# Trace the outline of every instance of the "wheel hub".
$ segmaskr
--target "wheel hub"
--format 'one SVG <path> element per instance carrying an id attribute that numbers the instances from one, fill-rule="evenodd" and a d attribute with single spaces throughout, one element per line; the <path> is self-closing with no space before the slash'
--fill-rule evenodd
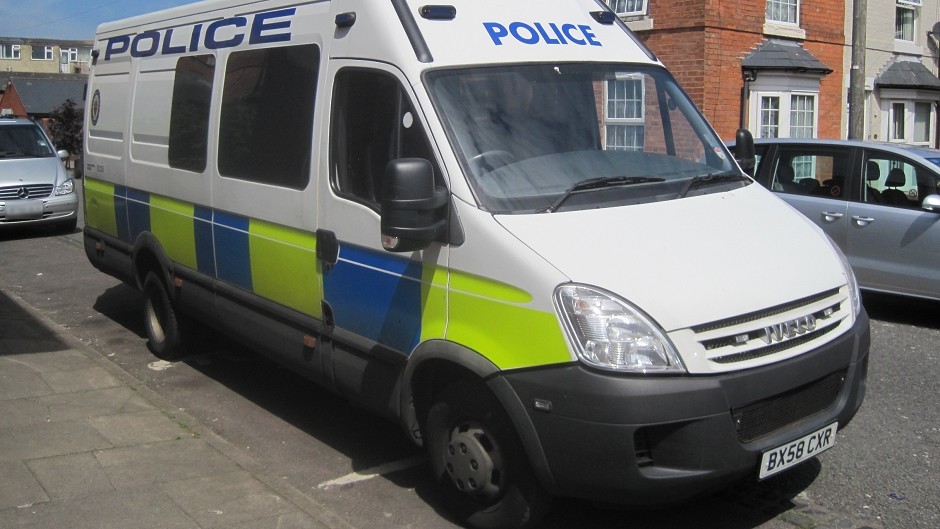
<path id="1" fill-rule="evenodd" d="M 494 500 L 500 493 L 501 489 L 502 464 L 498 449 L 484 429 L 478 425 L 466 424 L 455 428 L 446 447 L 444 457 L 445 465 L 448 475 L 458 490 L 473 496 Z"/>

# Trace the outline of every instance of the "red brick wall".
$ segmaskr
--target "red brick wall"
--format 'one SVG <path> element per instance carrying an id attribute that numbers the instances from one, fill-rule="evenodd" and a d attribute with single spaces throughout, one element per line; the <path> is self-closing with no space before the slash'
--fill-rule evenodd
<path id="1" fill-rule="evenodd" d="M 742 78 L 741 61 L 768 37 L 762 34 L 765 21 L 766 0 L 650 0 L 650 13 L 654 30 L 641 32 L 640 36 L 674 75 L 724 139 L 732 139 L 740 123 Z M 813 0 L 801 2 L 800 26 L 807 34 L 802 46 L 834 72 L 822 79 L 820 90 L 818 137 L 839 137 L 841 133 L 844 32 L 844 0 Z"/>

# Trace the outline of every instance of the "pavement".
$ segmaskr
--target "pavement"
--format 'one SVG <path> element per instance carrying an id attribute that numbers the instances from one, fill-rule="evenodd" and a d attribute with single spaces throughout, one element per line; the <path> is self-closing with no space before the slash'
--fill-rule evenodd
<path id="1" fill-rule="evenodd" d="M 0 286 L 0 527 L 7 529 L 67 528 L 72 529 L 182 528 L 271 529 L 352 529 L 349 524 L 276 476 L 270 475 L 254 460 L 145 386 Z"/>

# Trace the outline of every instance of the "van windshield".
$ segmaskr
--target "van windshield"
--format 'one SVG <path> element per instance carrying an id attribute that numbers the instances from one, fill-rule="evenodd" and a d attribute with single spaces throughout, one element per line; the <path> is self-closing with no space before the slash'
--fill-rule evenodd
<path id="1" fill-rule="evenodd" d="M 56 156 L 54 150 L 36 124 L 25 124 L 23 125 L 6 125 L 0 126 L 0 158 L 27 158 Z"/>
<path id="2" fill-rule="evenodd" d="M 431 71 L 426 77 L 429 92 L 481 206 L 494 213 L 530 213 L 615 206 L 675 199 L 698 194 L 722 191 L 750 184 L 732 161 L 722 143 L 671 76 L 663 68 L 618 64 L 534 64 L 513 66 Z"/>

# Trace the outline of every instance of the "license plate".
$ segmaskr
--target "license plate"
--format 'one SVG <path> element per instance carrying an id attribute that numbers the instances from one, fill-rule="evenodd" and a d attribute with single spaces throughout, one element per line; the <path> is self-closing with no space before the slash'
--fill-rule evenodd
<path id="1" fill-rule="evenodd" d="M 8 220 L 29 220 L 42 218 L 44 209 L 44 205 L 42 200 L 17 200 L 13 201 L 7 201 L 5 207 L 5 218 Z"/>
<path id="2" fill-rule="evenodd" d="M 835 445 L 835 440 L 838 424 L 834 423 L 815 432 L 796 440 L 765 452 L 762 457 L 759 479 L 764 479 L 813 457 Z"/>

